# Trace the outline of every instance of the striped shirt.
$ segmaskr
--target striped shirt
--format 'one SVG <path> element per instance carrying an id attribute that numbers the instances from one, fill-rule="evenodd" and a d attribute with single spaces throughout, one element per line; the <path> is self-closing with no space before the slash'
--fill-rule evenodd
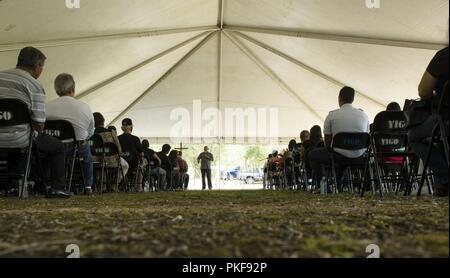
<path id="1" fill-rule="evenodd" d="M 12 69 L 5 71 L 0 71 L 0 99 L 17 99 L 22 101 L 27 104 L 31 114 L 31 118 L 34 122 L 41 123 L 45 123 L 46 118 L 45 111 L 45 92 L 41 84 L 27 72 L 20 69 Z M 31 129 L 29 125 L 18 126 L 16 132 L 12 133 L 8 133 L 2 132 L 0 127 L 0 148 L 21 148 L 27 146 Z"/>

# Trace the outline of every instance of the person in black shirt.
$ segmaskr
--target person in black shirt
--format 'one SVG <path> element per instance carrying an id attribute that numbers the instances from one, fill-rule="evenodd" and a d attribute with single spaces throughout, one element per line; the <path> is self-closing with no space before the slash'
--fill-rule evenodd
<path id="1" fill-rule="evenodd" d="M 106 145 L 112 143 L 117 147 L 118 154 L 121 155 L 122 151 L 121 145 L 119 140 L 115 129 L 105 128 L 105 119 L 103 115 L 96 111 L 93 115 L 94 117 L 95 129 L 94 133 L 101 135 Z M 118 175 L 117 180 L 118 185 L 127 173 L 129 169 L 129 164 L 124 158 L 120 157 L 120 161 L 121 169 L 122 173 Z M 112 157 L 106 157 L 107 164 L 110 163 L 115 165 L 117 162 L 117 158 Z"/>
<path id="2" fill-rule="evenodd" d="M 170 181 L 171 176 L 172 166 L 169 160 L 168 155 L 171 149 L 171 146 L 167 144 L 163 145 L 161 152 L 158 152 L 157 155 L 161 161 L 161 167 L 165 172 L 166 170 L 166 179 Z M 163 188 L 166 189 L 167 189 L 167 187 Z"/>
<path id="3" fill-rule="evenodd" d="M 149 144 L 148 140 L 143 140 L 142 145 L 144 154 L 144 158 L 147 160 L 149 167 L 150 175 L 155 176 L 158 178 L 158 185 L 160 190 L 164 189 L 167 185 L 167 181 L 166 178 L 167 174 L 165 170 L 161 168 L 162 161 L 161 160 L 158 156 L 155 151 L 149 148 Z"/>
<path id="4" fill-rule="evenodd" d="M 143 151 L 141 143 L 139 138 L 133 135 L 132 136 L 133 126 L 132 120 L 127 118 L 122 121 L 122 128 L 123 134 L 118 137 L 120 144 L 122 148 L 122 154 L 124 158 L 128 163 L 131 171 L 129 172 L 133 173 L 137 171 L 137 175 L 138 173 L 136 188 L 137 192 L 143 192 L 142 183 L 142 175 L 141 171 L 138 171 L 139 166 L 143 159 Z"/>
<path id="5" fill-rule="evenodd" d="M 447 47 L 435 55 L 424 74 L 419 86 L 419 96 L 424 100 L 431 100 L 434 96 L 442 93 L 445 85 L 449 79 L 449 48 Z M 437 196 L 448 197 L 449 177 L 449 173 L 446 164 L 446 159 L 443 154 L 438 148 L 433 146 L 430 158 L 430 163 L 429 167 L 433 170 L 435 182 L 435 192 Z M 423 142 L 425 138 L 430 137 L 437 119 L 433 114 L 422 124 L 409 131 L 409 143 L 413 151 L 424 161 L 428 151 L 428 144 Z"/>

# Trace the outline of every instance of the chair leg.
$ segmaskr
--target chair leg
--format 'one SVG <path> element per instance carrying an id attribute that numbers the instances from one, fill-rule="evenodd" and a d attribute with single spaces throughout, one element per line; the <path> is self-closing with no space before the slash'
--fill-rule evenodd
<path id="1" fill-rule="evenodd" d="M 429 164 L 431 157 L 432 148 L 435 140 L 434 139 L 436 135 L 436 127 L 435 127 L 432 134 L 431 141 L 429 145 L 425 161 L 424 162 L 423 169 L 418 191 L 417 196 L 421 196 L 422 191 L 425 180 L 428 176 L 428 174 L 427 172 Z"/>
<path id="2" fill-rule="evenodd" d="M 23 178 L 22 185 L 20 189 L 19 196 L 22 199 L 28 198 L 28 178 L 31 166 L 31 160 L 33 149 L 33 144 L 32 137 L 31 137 L 28 151 L 27 152 L 26 162 L 25 171 Z"/>

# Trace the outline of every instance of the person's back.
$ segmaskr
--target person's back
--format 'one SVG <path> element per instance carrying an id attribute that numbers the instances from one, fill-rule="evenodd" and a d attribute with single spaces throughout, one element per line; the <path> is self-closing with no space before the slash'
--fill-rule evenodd
<path id="1" fill-rule="evenodd" d="M 118 136 L 119 141 L 121 146 L 123 155 L 128 162 L 132 162 L 136 164 L 137 164 L 139 155 L 140 152 L 141 154 L 141 143 L 139 137 L 133 135 L 128 133 L 123 133 L 122 135 Z"/>
<path id="2" fill-rule="evenodd" d="M 45 110 L 45 92 L 41 84 L 27 72 L 21 69 L 10 69 L 12 70 L 0 71 L 0 99 L 14 99 L 23 101 L 28 107 L 31 113 L 31 119 L 35 122 L 44 123 L 46 119 Z M 20 127 L 20 131 L 13 134 L 9 134 L 7 138 L 0 138 L 0 148 L 21 148 L 27 146 L 31 129 L 30 125 L 25 125 Z"/>
<path id="3" fill-rule="evenodd" d="M 73 127 L 78 141 L 85 140 L 89 138 L 94 133 L 94 129 L 92 112 L 90 108 L 87 104 L 72 97 L 68 96 L 63 96 L 59 98 L 52 101 L 47 104 L 47 120 L 63 120 L 67 121 L 71 123 Z"/>
<path id="4" fill-rule="evenodd" d="M 339 133 L 369 133 L 369 119 L 367 115 L 363 110 L 356 108 L 351 104 L 347 103 L 347 104 L 342 105 L 340 109 L 330 112 L 330 113 L 325 122 L 324 131 L 325 134 L 333 136 Z M 336 152 L 346 157 L 351 158 L 355 158 L 359 157 L 364 154 L 366 150 L 349 151 L 347 150 L 336 149 Z"/>

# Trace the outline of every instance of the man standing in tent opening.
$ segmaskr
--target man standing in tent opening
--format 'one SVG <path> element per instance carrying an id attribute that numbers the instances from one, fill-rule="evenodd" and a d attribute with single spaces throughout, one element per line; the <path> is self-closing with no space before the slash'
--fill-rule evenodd
<path id="1" fill-rule="evenodd" d="M 208 186 L 209 190 L 212 190 L 211 169 L 211 162 L 215 160 L 214 159 L 213 155 L 209 152 L 209 149 L 206 145 L 204 148 L 204 152 L 203 152 L 198 156 L 197 161 L 201 164 L 202 184 L 202 189 L 206 191 L 206 183 L 205 178 L 207 178 L 208 182 Z"/>

